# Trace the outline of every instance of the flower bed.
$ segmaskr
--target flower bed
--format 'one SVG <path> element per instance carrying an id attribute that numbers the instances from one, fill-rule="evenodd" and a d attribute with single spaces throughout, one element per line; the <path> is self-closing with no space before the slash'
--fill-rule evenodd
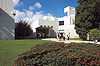
<path id="1" fill-rule="evenodd" d="M 18 56 L 18 58 L 16 60 L 14 65 L 17 66 L 83 66 L 81 65 L 86 66 L 96 66 L 100 65 L 100 47 L 99 45 L 89 44 L 74 44 L 76 43 L 67 44 L 61 43 L 51 42 L 48 44 L 36 46 L 32 48 L 31 49 L 31 50 Z"/>

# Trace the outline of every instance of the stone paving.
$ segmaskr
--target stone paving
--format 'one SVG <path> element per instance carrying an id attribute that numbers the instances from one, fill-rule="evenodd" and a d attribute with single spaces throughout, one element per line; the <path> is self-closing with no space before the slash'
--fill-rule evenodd
<path id="1" fill-rule="evenodd" d="M 43 39 L 41 40 L 46 40 L 58 42 L 71 43 L 87 43 L 96 44 L 100 44 L 100 42 L 88 41 L 76 40 L 64 40 L 66 41 L 55 39 L 57 38 L 46 38 L 48 39 Z"/>

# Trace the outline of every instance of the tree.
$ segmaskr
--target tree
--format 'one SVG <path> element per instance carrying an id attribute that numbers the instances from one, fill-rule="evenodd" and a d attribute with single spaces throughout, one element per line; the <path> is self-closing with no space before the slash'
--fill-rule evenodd
<path id="1" fill-rule="evenodd" d="M 99 28 L 100 30 L 100 0 L 95 0 L 97 1 L 96 8 L 96 13 L 97 17 L 96 15 L 97 20 L 98 21 L 96 21 Z"/>
<path id="2" fill-rule="evenodd" d="M 98 5 L 100 4 L 97 5 L 98 2 L 95 0 L 78 0 L 78 7 L 76 9 L 77 13 L 76 11 L 76 15 L 75 28 L 77 33 L 79 34 L 80 38 L 83 38 L 81 39 L 86 40 L 87 36 L 87 34 L 90 30 L 94 28 L 98 28 L 100 24 L 99 25 L 100 21 L 100 17 L 97 16 L 99 15 L 98 12 L 100 11 L 96 10 L 99 8 L 100 9 Z"/>
<path id="3" fill-rule="evenodd" d="M 15 39 L 25 39 L 27 37 L 32 35 L 33 33 L 33 31 L 30 26 L 27 22 L 19 21 L 21 22 L 16 23 L 15 32 Z"/>
<path id="4" fill-rule="evenodd" d="M 49 32 L 50 27 L 44 26 L 46 25 L 42 26 L 41 24 L 41 26 L 36 28 L 36 33 L 38 34 L 36 35 L 41 34 L 41 38 L 46 38 Z"/>

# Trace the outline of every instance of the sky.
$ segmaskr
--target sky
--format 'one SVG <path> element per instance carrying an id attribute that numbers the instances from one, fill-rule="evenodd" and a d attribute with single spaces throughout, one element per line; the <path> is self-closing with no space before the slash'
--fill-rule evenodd
<path id="1" fill-rule="evenodd" d="M 13 0 L 13 1 L 15 5 L 15 9 L 19 11 L 24 12 L 27 10 L 28 10 L 34 13 L 39 12 L 40 12 L 45 15 L 48 14 L 50 14 L 56 17 L 62 17 L 67 14 L 64 14 L 64 8 L 68 6 L 68 5 L 74 7 L 78 6 L 77 5 L 77 4 L 76 0 Z"/>
<path id="2" fill-rule="evenodd" d="M 14 13 L 16 14 L 14 18 L 15 18 L 15 22 L 20 22 L 18 21 L 22 20 L 29 23 L 31 26 L 34 32 L 35 30 L 36 32 L 35 28 L 40 26 L 38 25 L 40 24 L 38 24 L 40 19 L 42 19 L 48 22 L 48 17 L 50 22 L 51 21 L 56 22 L 57 20 L 58 19 L 64 17 L 66 15 L 68 15 L 64 13 L 64 8 L 68 6 L 76 7 L 77 5 L 77 4 L 76 0 L 13 0 L 14 8 Z"/>

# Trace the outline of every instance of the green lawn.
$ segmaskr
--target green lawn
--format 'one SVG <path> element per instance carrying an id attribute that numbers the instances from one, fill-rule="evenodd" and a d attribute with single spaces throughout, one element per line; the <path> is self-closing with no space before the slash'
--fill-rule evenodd
<path id="1" fill-rule="evenodd" d="M 13 64 L 16 57 L 18 55 L 29 50 L 30 50 L 30 48 L 36 45 L 41 44 L 45 44 L 49 41 L 37 40 L 0 40 L 0 66 L 12 66 L 12 64 Z"/>

